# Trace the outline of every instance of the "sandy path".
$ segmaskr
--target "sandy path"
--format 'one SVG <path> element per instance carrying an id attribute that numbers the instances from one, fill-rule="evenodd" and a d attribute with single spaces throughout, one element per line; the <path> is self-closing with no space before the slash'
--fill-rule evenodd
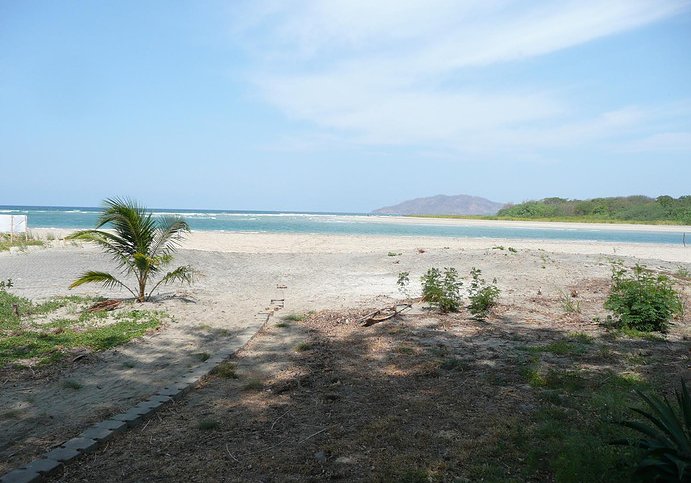
<path id="1" fill-rule="evenodd" d="M 0 419 L 0 473 L 29 460 L 33 456 L 79 433 L 88 423 L 133 404 L 156 391 L 200 361 L 194 354 L 212 352 L 225 345 L 240 346 L 261 326 L 263 319 L 257 317 L 273 298 L 286 298 L 285 313 L 357 306 L 382 306 L 398 295 L 395 282 L 399 271 L 410 271 L 414 289 L 421 274 L 430 266 L 455 266 L 465 276 L 473 265 L 482 269 L 486 278 L 496 277 L 507 303 L 524 303 L 538 292 L 556 296 L 571 283 L 586 278 L 609 278 L 609 260 L 614 256 L 637 257 L 626 262 L 642 261 L 652 268 L 674 271 L 681 266 L 691 270 L 691 249 L 679 246 L 473 239 L 222 233 L 194 232 L 178 255 L 178 263 L 191 263 L 202 275 L 191 288 L 173 289 L 158 301 L 144 306 L 166 309 L 174 318 L 160 333 L 140 339 L 116 350 L 98 354 L 49 380 L 25 380 L 5 383 L 0 393 L 0 407 L 19 416 Z M 0 278 L 13 278 L 15 294 L 35 299 L 72 293 L 85 293 L 123 297 L 125 292 L 105 292 L 96 286 L 70 291 L 65 287 L 83 270 L 111 268 L 106 258 L 95 248 L 55 242 L 51 248 L 0 254 Z M 84 386 L 78 391 L 62 387 L 64 379 L 76 380 Z M 497 245 L 516 247 L 517 253 L 491 248 Z M 400 255 L 388 256 L 389 251 Z"/>

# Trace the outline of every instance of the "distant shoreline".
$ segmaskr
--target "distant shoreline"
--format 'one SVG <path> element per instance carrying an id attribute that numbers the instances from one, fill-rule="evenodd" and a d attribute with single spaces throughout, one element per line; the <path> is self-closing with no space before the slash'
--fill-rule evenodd
<path id="1" fill-rule="evenodd" d="M 691 232 L 691 225 L 680 225 L 663 222 L 657 223 L 651 223 L 620 221 L 592 221 L 556 219 L 552 220 L 539 220 L 490 217 L 471 215 L 386 215 L 387 219 L 413 220 L 420 223 L 451 222 L 463 226 L 496 226 L 513 227 L 570 229 L 576 228 L 587 229 L 601 229 L 617 231 L 681 232 Z"/>
<path id="2" fill-rule="evenodd" d="M 595 219 L 589 219 L 582 217 L 533 218 L 511 217 L 499 217 L 492 215 L 438 215 L 417 214 L 413 215 L 390 215 L 393 216 L 400 216 L 412 218 L 429 219 L 445 219 L 468 220 L 501 221 L 533 222 L 552 223 L 582 224 L 587 225 L 591 224 L 614 225 L 658 226 L 688 226 L 686 225 L 679 225 L 667 220 L 648 221 L 638 220 Z"/>

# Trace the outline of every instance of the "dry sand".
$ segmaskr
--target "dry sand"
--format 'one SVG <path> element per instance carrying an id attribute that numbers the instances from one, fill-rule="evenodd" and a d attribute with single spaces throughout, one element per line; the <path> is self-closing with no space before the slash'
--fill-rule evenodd
<path id="1" fill-rule="evenodd" d="M 473 266 L 480 268 L 487 279 L 496 277 L 505 303 L 525 304 L 539 292 L 552 297 L 583 279 L 608 281 L 612 258 L 621 258 L 629 265 L 640 262 L 654 269 L 672 273 L 681 269 L 691 271 L 691 247 L 642 244 L 489 239 L 194 232 L 184 244 L 175 262 L 193 265 L 201 275 L 191 287 L 169 287 L 154 301 L 143 306 L 166 310 L 174 318 L 160 332 L 105 353 L 98 353 L 45 377 L 0 380 L 0 409 L 13 417 L 0 418 L 0 473 L 19 465 L 82 431 L 88 424 L 127 407 L 152 394 L 198 362 L 197 353 L 213 353 L 222 346 L 240 347 L 263 325 L 271 299 L 286 299 L 282 314 L 312 310 L 381 307 L 399 296 L 395 282 L 399 272 L 408 271 L 413 282 L 429 267 L 454 266 L 465 276 Z M 107 291 L 93 285 L 69 291 L 67 285 L 86 269 L 112 269 L 112 263 L 94 247 L 56 240 L 47 248 L 35 248 L 24 252 L 0 253 L 0 279 L 13 278 L 15 294 L 37 300 L 70 293 L 125 297 L 127 293 Z M 77 391 L 63 386 L 64 379 L 77 380 L 83 387 Z M 40 236 L 65 234 L 59 230 L 33 230 Z M 665 231 L 669 227 L 650 227 Z"/>

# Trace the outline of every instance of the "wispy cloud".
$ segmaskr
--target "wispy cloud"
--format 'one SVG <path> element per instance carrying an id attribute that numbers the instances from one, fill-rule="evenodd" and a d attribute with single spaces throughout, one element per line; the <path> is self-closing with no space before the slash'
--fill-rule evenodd
<path id="1" fill-rule="evenodd" d="M 462 150 L 491 152 L 505 149 L 568 146 L 588 140 L 604 140 L 635 131 L 648 114 L 640 106 L 614 106 L 600 112 L 583 113 L 573 100 L 555 93 L 560 86 L 525 85 L 513 88 L 489 88 L 482 84 L 482 70 L 500 64 L 525 61 L 643 26 L 687 9 L 690 2 L 670 0 L 556 1 L 527 3 L 508 0 L 469 0 L 384 1 L 335 0 L 291 2 L 252 2 L 243 10 L 238 29 L 257 62 L 250 78 L 265 100 L 291 118 L 302 121 L 357 144 L 440 145 Z"/>

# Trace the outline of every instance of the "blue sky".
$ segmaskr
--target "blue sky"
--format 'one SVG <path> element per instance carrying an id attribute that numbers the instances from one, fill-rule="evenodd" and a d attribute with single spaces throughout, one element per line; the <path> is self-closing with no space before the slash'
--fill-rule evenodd
<path id="1" fill-rule="evenodd" d="M 0 4 L 0 204 L 95 206 L 108 196 L 129 196 L 155 207 L 364 212 L 411 198 L 439 194 L 472 194 L 507 203 L 553 196 L 580 198 L 635 194 L 677 196 L 691 194 L 691 2 L 678 0 L 544 1 L 481 0 L 277 1 L 136 1 L 100 2 L 3 0 Z"/>

